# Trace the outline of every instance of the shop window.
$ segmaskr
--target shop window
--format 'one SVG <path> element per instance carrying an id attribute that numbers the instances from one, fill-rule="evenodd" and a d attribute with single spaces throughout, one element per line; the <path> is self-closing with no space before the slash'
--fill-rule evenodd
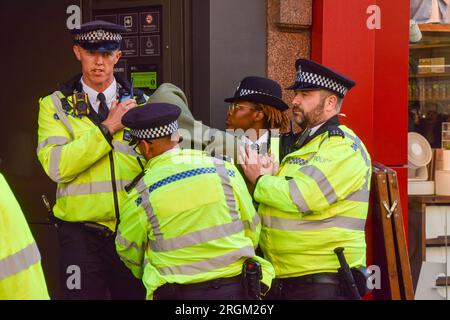
<path id="1" fill-rule="evenodd" d="M 424 136 L 433 148 L 450 147 L 450 146 L 443 146 L 443 126 L 449 121 L 450 105 L 450 30 L 449 17 L 450 7 L 445 0 L 411 0 L 411 34 L 409 80 L 409 131 L 417 132 Z"/>

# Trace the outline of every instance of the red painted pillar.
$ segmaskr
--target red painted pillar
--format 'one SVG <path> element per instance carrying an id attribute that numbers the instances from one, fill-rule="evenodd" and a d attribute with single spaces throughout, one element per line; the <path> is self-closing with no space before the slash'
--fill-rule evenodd
<path id="1" fill-rule="evenodd" d="M 354 79 L 358 83 L 345 99 L 342 111 L 348 116 L 340 120 L 347 125 L 364 141 L 373 161 L 381 162 L 397 171 L 401 195 L 405 228 L 407 234 L 407 157 L 407 99 L 409 48 L 409 0 L 313 0 L 312 52 L 311 58 L 343 73 Z M 372 219 L 370 217 L 367 223 L 368 265 L 373 264 L 377 246 L 373 239 Z M 381 28 L 372 30 L 367 23 L 372 13 L 367 9 L 375 4 L 380 10 Z"/>

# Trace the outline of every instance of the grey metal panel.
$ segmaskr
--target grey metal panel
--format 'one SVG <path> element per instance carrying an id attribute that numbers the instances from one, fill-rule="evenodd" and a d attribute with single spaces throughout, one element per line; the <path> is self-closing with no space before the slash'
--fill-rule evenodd
<path id="1" fill-rule="evenodd" d="M 203 0 L 201 1 L 193 1 L 193 76 L 194 116 L 208 124 L 217 128 L 224 129 L 227 106 L 223 99 L 233 94 L 242 77 L 253 75 L 266 76 L 267 0 L 248 0 L 244 1 L 236 0 Z"/>
<path id="2" fill-rule="evenodd" d="M 210 72 L 211 94 L 210 98 L 211 118 L 211 126 L 224 129 L 227 106 L 222 100 L 233 94 L 239 82 L 243 77 L 251 75 L 260 76 L 266 76 L 266 37 L 267 5 L 265 0 L 248 0 L 244 1 L 238 0 L 211 0 L 210 19 L 210 57 L 211 67 Z"/>

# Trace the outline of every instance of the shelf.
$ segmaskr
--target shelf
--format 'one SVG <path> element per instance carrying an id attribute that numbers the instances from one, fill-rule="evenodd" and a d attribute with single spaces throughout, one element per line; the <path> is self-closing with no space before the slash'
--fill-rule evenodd
<path id="1" fill-rule="evenodd" d="M 447 237 L 447 241 L 446 242 L 445 236 L 439 236 L 438 238 L 430 239 L 426 239 L 426 246 L 429 247 L 441 247 L 446 245 L 446 243 L 448 247 L 450 244 L 450 237 Z"/>
<path id="2" fill-rule="evenodd" d="M 450 101 L 450 98 L 445 98 L 435 99 L 426 98 L 422 99 L 409 99 L 408 102 L 443 102 Z"/>
<path id="3" fill-rule="evenodd" d="M 422 74 L 410 75 L 409 77 L 410 79 L 417 78 L 427 78 L 444 77 L 450 77 L 450 73 L 433 73 L 429 74 Z"/>
<path id="4" fill-rule="evenodd" d="M 447 284 L 450 285 L 450 277 L 439 277 L 436 281 L 436 286 L 446 286 L 446 281 L 447 279 Z"/>
<path id="5" fill-rule="evenodd" d="M 450 24 L 419 24 L 419 27 L 420 31 L 425 32 L 450 32 Z"/>
<path id="6" fill-rule="evenodd" d="M 412 50 L 419 49 L 426 49 L 443 48 L 449 48 L 450 50 L 450 43 L 448 44 L 414 44 L 410 45 L 410 49 L 414 49 Z"/>
<path id="7" fill-rule="evenodd" d="M 408 197 L 410 202 L 411 201 L 418 202 L 427 204 L 440 205 L 445 205 L 450 206 L 450 196 L 432 195 L 409 195 Z"/>

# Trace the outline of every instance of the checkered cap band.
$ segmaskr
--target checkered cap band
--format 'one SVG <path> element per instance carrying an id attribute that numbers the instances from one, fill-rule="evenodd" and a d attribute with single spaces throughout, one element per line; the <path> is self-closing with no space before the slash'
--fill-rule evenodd
<path id="1" fill-rule="evenodd" d="M 296 82 L 305 83 L 307 83 L 323 87 L 332 91 L 337 92 L 343 95 L 347 95 L 346 94 L 349 90 L 343 85 L 331 79 L 317 74 L 306 72 L 297 72 L 297 75 Z"/>
<path id="2" fill-rule="evenodd" d="M 149 129 L 131 129 L 130 131 L 132 136 L 137 139 L 153 139 L 165 137 L 170 135 L 178 130 L 178 122 L 176 121 L 172 123 L 167 125 Z"/>
<path id="3" fill-rule="evenodd" d="M 273 97 L 276 97 L 272 95 L 264 92 L 254 90 L 246 89 L 240 89 L 239 92 L 239 96 L 242 97 L 249 95 L 256 94 L 264 95 Z M 276 98 L 278 98 L 277 96 Z"/>
<path id="4" fill-rule="evenodd" d="M 99 29 L 100 30 L 96 30 L 88 32 L 75 35 L 75 41 L 80 42 L 85 42 L 94 43 L 106 41 L 121 42 L 122 38 L 121 34 L 103 30 Z"/>

